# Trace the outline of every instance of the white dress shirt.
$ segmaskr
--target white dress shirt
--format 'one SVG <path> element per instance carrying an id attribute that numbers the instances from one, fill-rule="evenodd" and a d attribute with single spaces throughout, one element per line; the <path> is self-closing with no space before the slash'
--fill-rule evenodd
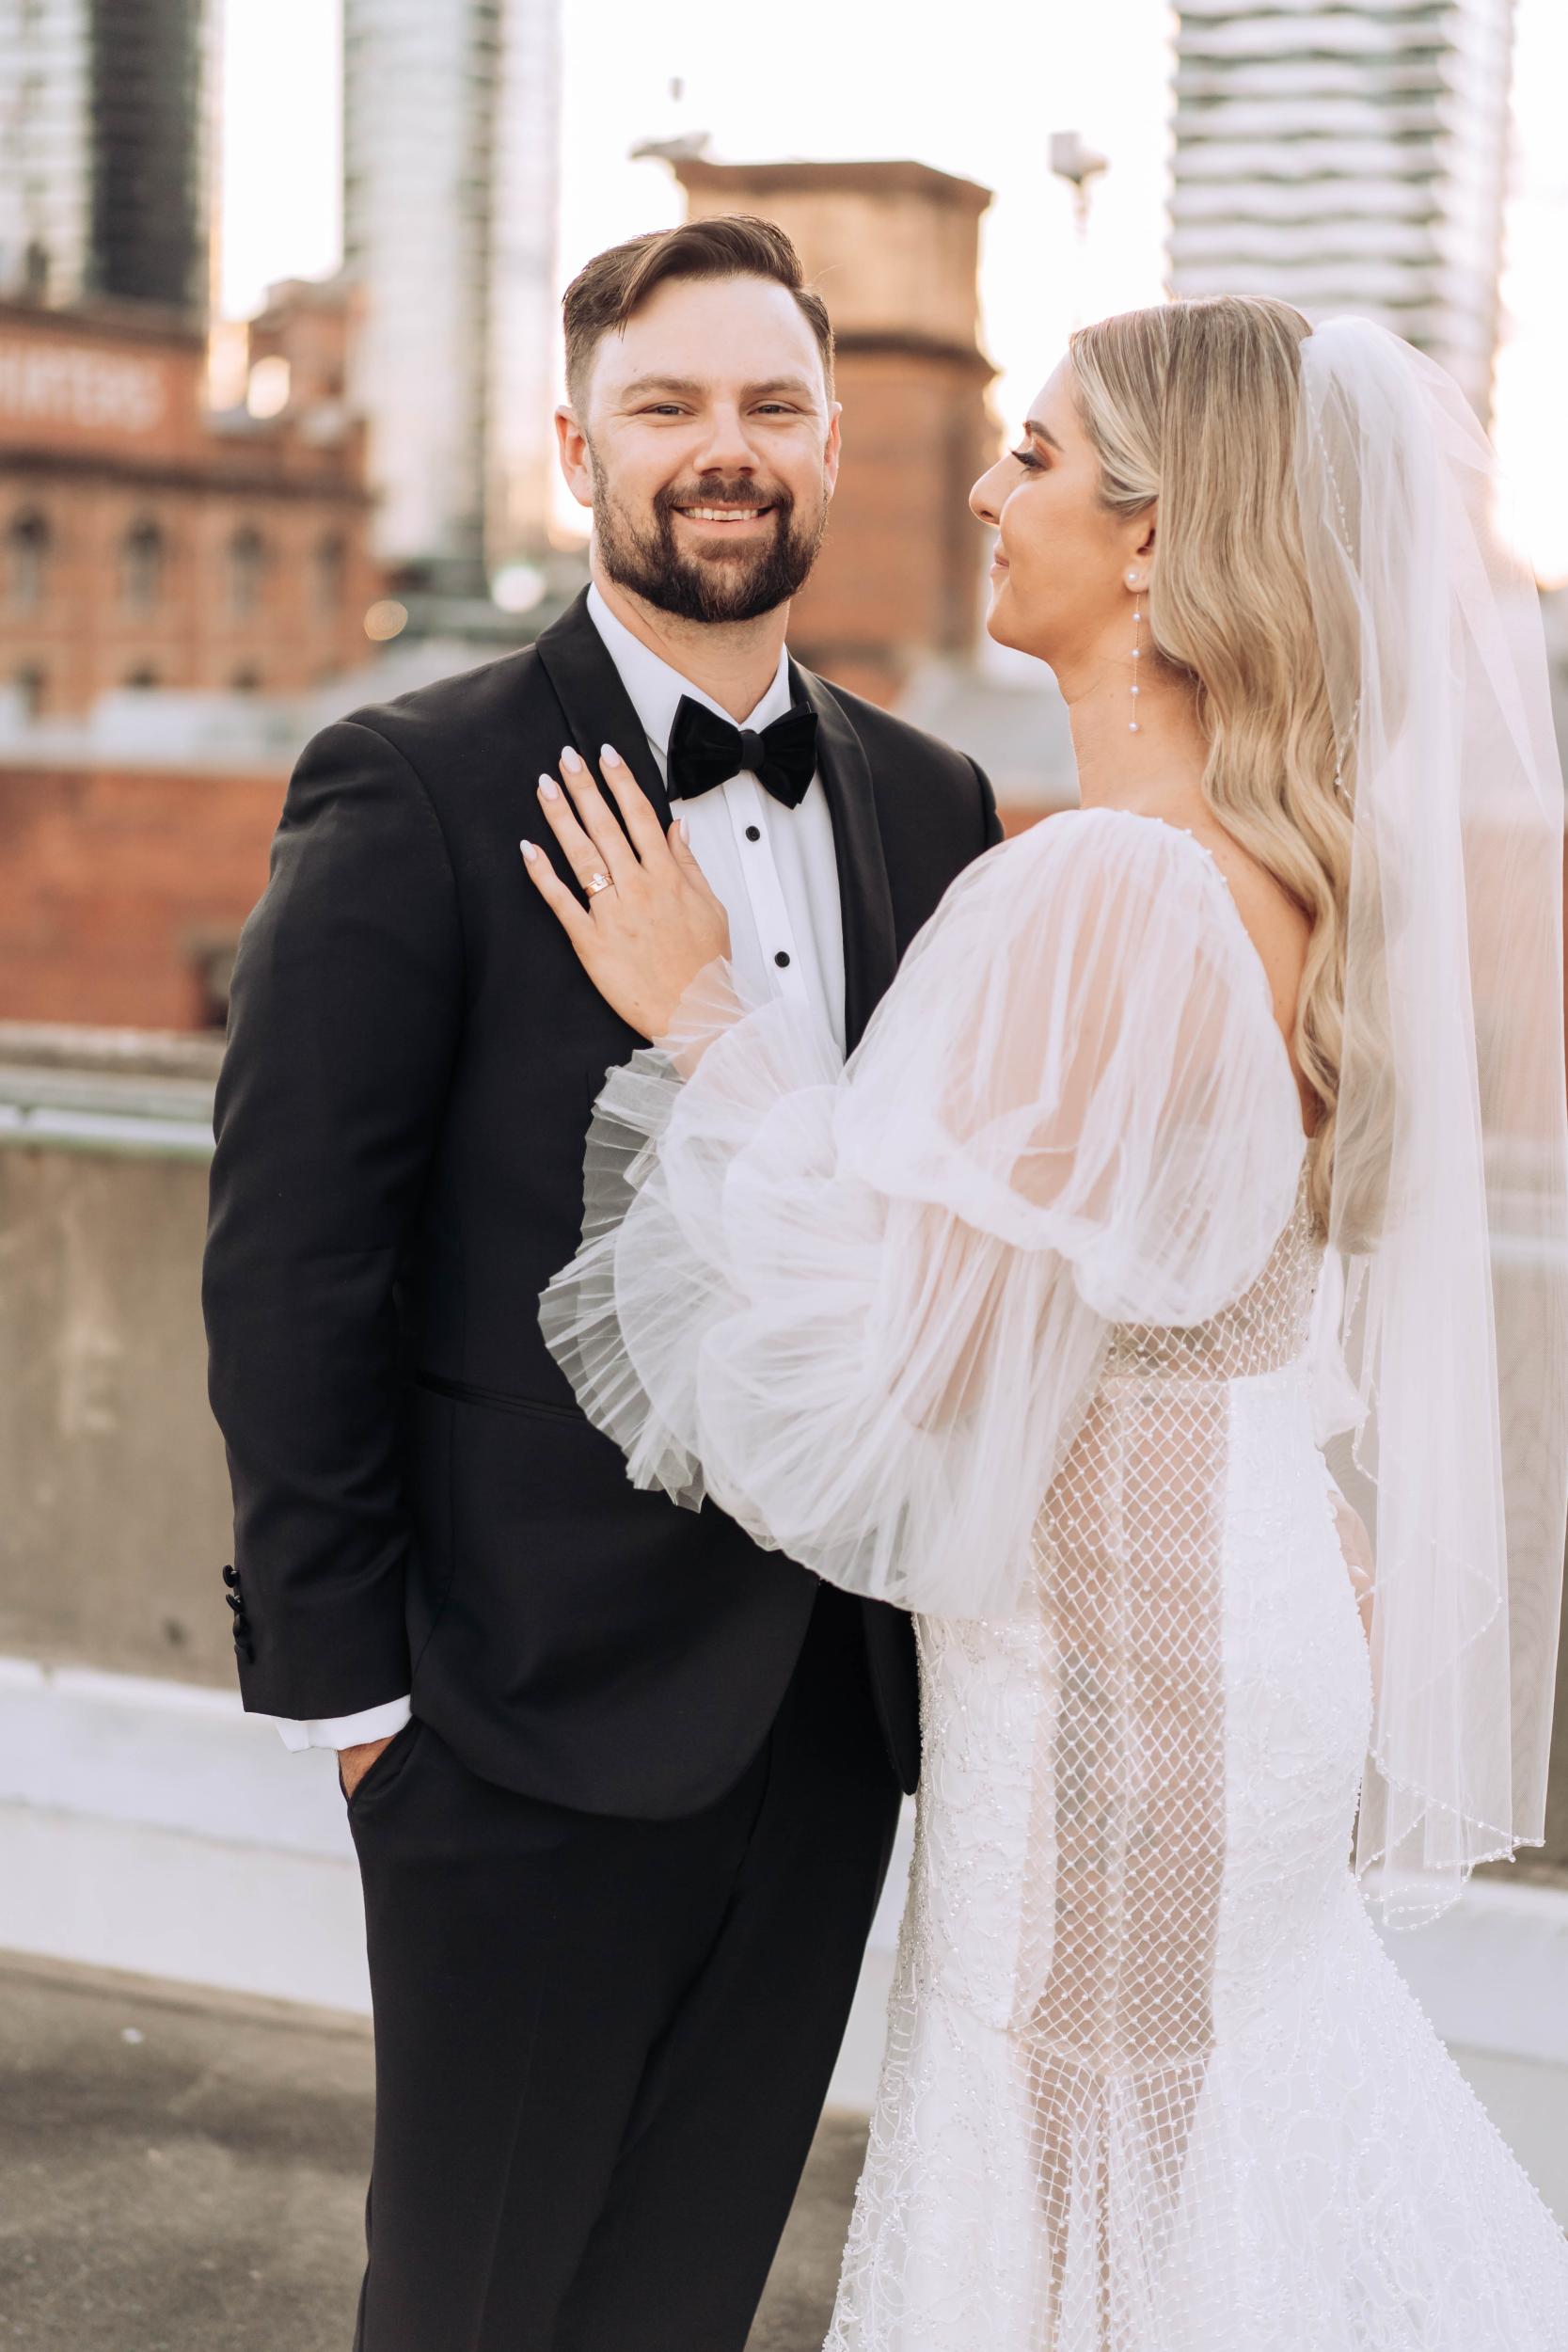
<path id="1" fill-rule="evenodd" d="M 690 849 L 729 917 L 732 960 L 744 990 L 752 997 L 790 996 L 814 1005 L 843 1049 L 845 986 L 842 917 L 832 817 L 819 774 L 793 810 L 773 798 L 748 771 L 692 799 L 672 799 L 672 816 L 686 819 Z M 588 612 L 613 661 L 664 779 L 671 729 L 683 694 L 735 724 L 730 713 L 641 643 L 611 612 L 595 584 L 588 593 Z M 405 1694 L 343 1718 L 300 1721 L 274 1718 L 286 1748 L 341 1748 L 390 1736 L 411 1718 Z M 783 651 L 772 682 L 741 724 L 759 731 L 790 708 L 787 651 Z M 599 744 L 573 746 L 597 767 Z"/>
<path id="2" fill-rule="evenodd" d="M 843 1049 L 845 977 L 841 912 L 832 819 L 821 778 L 816 775 L 794 810 L 772 798 L 748 771 L 692 799 L 672 798 L 672 816 L 685 818 L 691 850 L 729 916 L 732 959 L 745 993 L 753 999 L 784 994 L 812 1002 Z M 589 591 L 588 609 L 626 689 L 662 777 L 667 780 L 667 748 L 679 700 L 686 695 L 732 724 L 732 715 L 648 648 L 613 614 L 595 586 Z M 742 725 L 759 731 L 790 709 L 787 651 L 782 650 L 774 678 Z M 596 763 L 599 745 L 573 747 Z"/>

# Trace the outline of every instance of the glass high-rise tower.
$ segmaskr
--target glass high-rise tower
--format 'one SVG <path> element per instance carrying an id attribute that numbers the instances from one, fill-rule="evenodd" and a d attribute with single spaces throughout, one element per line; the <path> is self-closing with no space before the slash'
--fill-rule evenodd
<path id="1" fill-rule="evenodd" d="M 94 296 L 154 303 L 199 316 L 207 309 L 210 257 L 210 194 L 214 166 L 215 0 L 0 0 L 0 296 L 30 295 L 57 306 Z"/>
<path id="2" fill-rule="evenodd" d="M 377 553 L 439 595 L 480 596 L 501 564 L 538 550 L 546 535 L 558 326 L 555 310 L 559 79 L 558 0 L 344 0 L 344 265 L 358 286 L 359 314 L 350 404 L 369 421 L 371 478 L 378 495 Z"/>
<path id="3" fill-rule="evenodd" d="M 1274 293 L 1316 318 L 1342 310 L 1374 317 L 1447 365 L 1482 415 L 1487 411 L 1497 336 L 1513 37 L 1513 0 L 1189 0 L 1179 10 L 1170 260 L 1175 293 Z"/>

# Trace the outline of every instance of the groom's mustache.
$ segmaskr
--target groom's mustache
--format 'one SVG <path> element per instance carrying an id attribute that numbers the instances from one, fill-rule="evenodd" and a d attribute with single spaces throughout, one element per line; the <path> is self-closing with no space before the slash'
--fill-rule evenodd
<path id="1" fill-rule="evenodd" d="M 750 480 L 729 484 L 706 480 L 688 485 L 667 485 L 654 495 L 653 509 L 660 520 L 667 520 L 673 513 L 686 509 L 721 506 L 757 511 L 775 511 L 786 523 L 793 510 L 794 497 L 784 487 L 766 489 Z"/>

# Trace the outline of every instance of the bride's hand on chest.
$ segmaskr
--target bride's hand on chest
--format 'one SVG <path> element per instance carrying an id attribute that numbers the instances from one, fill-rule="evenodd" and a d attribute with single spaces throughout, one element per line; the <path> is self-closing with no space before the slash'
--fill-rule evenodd
<path id="1" fill-rule="evenodd" d="M 562 752 L 561 777 L 540 776 L 538 803 L 574 881 L 566 883 L 543 848 L 528 838 L 519 843 L 528 875 L 562 927 L 588 977 L 614 1011 L 648 1040 L 667 1032 L 682 995 L 704 968 L 730 952 L 726 910 L 707 883 L 678 824 L 666 831 L 625 762 L 606 744 L 599 756 L 606 785 L 616 805 L 612 808 L 587 765 L 570 746 Z"/>

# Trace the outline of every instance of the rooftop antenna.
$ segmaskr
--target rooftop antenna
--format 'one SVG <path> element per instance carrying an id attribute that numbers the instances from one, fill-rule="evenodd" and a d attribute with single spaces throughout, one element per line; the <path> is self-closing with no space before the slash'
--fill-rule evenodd
<path id="1" fill-rule="evenodd" d="M 1048 163 L 1053 175 L 1069 183 L 1073 191 L 1077 285 L 1073 308 L 1073 326 L 1083 324 L 1083 292 L 1085 280 L 1091 183 L 1108 168 L 1110 159 L 1089 147 L 1075 129 L 1051 134 Z"/>
<path id="2" fill-rule="evenodd" d="M 640 142 L 630 150 L 630 160 L 657 159 L 673 165 L 704 159 L 711 144 L 711 134 L 705 131 L 677 130 L 663 138 L 650 138 Z M 672 76 L 667 85 L 670 119 L 678 123 L 686 94 L 686 82 L 683 76 Z"/>

